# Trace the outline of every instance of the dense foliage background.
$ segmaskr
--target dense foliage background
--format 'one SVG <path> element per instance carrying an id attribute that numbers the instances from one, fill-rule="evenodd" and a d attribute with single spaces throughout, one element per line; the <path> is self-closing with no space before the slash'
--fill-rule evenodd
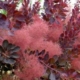
<path id="1" fill-rule="evenodd" d="M 31 0 L 3 0 L 5 1 L 0 1 L 0 80 L 80 80 L 80 5 L 80 1 L 78 0 L 75 5 L 71 12 L 69 11 L 71 10 L 69 5 L 67 3 L 68 0 L 44 0 L 43 12 L 41 12 L 39 11 L 43 8 L 40 7 L 40 0 L 35 2 L 32 7 L 31 2 Z M 23 4 L 22 5 L 19 9 L 19 4 Z"/>

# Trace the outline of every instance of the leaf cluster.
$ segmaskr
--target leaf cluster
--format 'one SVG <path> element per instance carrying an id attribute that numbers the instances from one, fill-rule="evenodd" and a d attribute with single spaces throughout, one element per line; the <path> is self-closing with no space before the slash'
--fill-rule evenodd
<path id="1" fill-rule="evenodd" d="M 60 18 L 64 19 L 66 16 L 66 12 L 68 12 L 65 8 L 67 7 L 67 3 L 66 5 L 65 1 L 61 0 L 50 0 L 52 1 L 48 0 L 45 0 L 44 5 L 44 9 L 45 13 L 42 13 L 43 19 L 51 24 L 54 22 L 55 22 L 56 18 L 60 17 Z"/>
<path id="2" fill-rule="evenodd" d="M 22 26 L 22 24 L 26 23 L 27 24 L 31 23 L 33 20 L 33 16 L 37 14 L 39 11 L 40 10 L 39 1 L 35 2 L 35 4 L 34 4 L 32 9 L 30 6 L 30 1 L 28 0 L 23 0 L 22 2 L 22 6 L 19 11 L 17 8 L 17 6 L 19 2 L 19 0 L 12 0 L 14 1 L 8 0 L 4 0 L 6 1 L 0 1 L 0 9 L 1 11 L 0 16 L 1 14 L 0 21 L 1 19 L 0 23 L 1 22 L 0 26 L 4 26 L 6 29 L 6 27 L 10 29 L 13 28 L 18 28 L 19 30 Z M 13 24 L 14 22 L 13 27 L 10 26 L 12 26 L 11 21 Z"/>
<path id="3" fill-rule="evenodd" d="M 0 46 L 0 75 L 5 74 L 3 73 L 7 73 L 7 71 L 13 71 L 11 70 L 15 69 L 16 59 L 20 58 L 18 57 L 20 56 L 16 53 L 20 50 L 20 47 L 10 43 L 6 40 L 4 40 L 2 44 L 2 46 Z"/>

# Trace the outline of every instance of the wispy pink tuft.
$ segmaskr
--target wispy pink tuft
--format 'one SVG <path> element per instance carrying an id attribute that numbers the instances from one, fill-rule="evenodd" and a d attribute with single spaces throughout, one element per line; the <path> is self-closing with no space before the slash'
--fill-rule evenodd
<path id="1" fill-rule="evenodd" d="M 23 29 L 15 31 L 14 36 L 13 36 L 9 38 L 8 39 L 8 40 L 17 45 L 21 47 L 22 50 L 24 50 L 29 47 L 30 41 L 31 43 L 31 38 L 27 30 L 26 29 Z"/>
<path id="2" fill-rule="evenodd" d="M 51 28 L 49 29 L 49 33 L 48 34 L 49 40 L 55 41 L 59 40 L 59 38 L 61 34 L 63 31 L 63 24 L 59 19 L 58 22 L 54 23 L 53 24 Z"/>
<path id="3" fill-rule="evenodd" d="M 75 58 L 71 63 L 73 69 L 78 70 L 80 70 L 80 58 Z"/>
<path id="4" fill-rule="evenodd" d="M 59 40 L 59 38 L 61 34 L 63 31 L 61 28 L 55 28 L 50 30 L 48 36 L 49 34 L 49 39 L 53 41 L 55 41 Z"/>
<path id="5" fill-rule="evenodd" d="M 48 27 L 46 23 L 44 21 L 40 20 L 39 21 L 35 21 L 32 25 L 28 26 L 29 33 L 31 37 L 35 39 L 39 39 L 46 36 L 48 32 Z"/>
<path id="6" fill-rule="evenodd" d="M 44 49 L 49 52 L 50 57 L 55 56 L 53 55 L 58 55 L 62 54 L 62 50 L 59 45 L 58 43 L 54 43 L 51 41 L 45 41 L 42 39 L 39 40 L 35 42 L 31 45 L 31 48 L 35 50 L 43 50 Z"/>
<path id="7" fill-rule="evenodd" d="M 43 75 L 45 71 L 43 65 L 39 63 L 38 58 L 33 55 L 26 55 L 28 54 L 25 55 L 26 63 L 21 61 L 19 62 L 23 62 L 20 64 L 23 64 L 19 67 L 23 67 L 22 71 L 17 71 L 19 72 L 15 71 L 15 72 L 17 76 L 19 76 L 20 79 L 27 80 L 35 80 L 37 78 L 41 77 Z"/>

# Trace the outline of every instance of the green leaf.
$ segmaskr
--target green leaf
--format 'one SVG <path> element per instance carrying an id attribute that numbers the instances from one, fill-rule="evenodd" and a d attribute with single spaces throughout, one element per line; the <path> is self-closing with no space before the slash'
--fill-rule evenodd
<path id="1" fill-rule="evenodd" d="M 42 2 L 42 0 L 37 0 L 40 2 Z"/>
<path id="2" fill-rule="evenodd" d="M 21 4 L 23 1 L 24 0 L 20 0 Z"/>
<path id="3" fill-rule="evenodd" d="M 0 13 L 6 16 L 7 16 L 7 11 L 3 9 L 0 9 Z"/>
<path id="4" fill-rule="evenodd" d="M 0 80 L 2 80 L 2 76 L 0 74 Z"/>

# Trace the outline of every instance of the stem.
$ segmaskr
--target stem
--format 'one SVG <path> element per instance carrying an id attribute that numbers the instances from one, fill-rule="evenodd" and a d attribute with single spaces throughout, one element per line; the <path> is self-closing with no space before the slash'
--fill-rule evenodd
<path id="1" fill-rule="evenodd" d="M 8 54 L 7 56 L 8 52 L 4 52 L 6 53 L 2 53 L 3 56 L 9 58 Z"/>

